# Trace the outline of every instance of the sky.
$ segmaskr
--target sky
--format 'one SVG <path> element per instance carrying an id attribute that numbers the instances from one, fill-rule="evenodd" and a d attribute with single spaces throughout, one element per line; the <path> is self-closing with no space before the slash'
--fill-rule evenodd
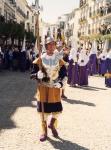
<path id="1" fill-rule="evenodd" d="M 44 21 L 47 22 L 51 23 L 55 23 L 57 20 L 57 18 L 63 14 L 70 13 L 73 9 L 78 7 L 79 5 L 79 0 L 39 0 L 41 6 L 42 4 L 43 8 L 43 12 L 41 13 Z M 30 4 L 35 1 L 33 0 L 27 0 L 29 3 Z"/>

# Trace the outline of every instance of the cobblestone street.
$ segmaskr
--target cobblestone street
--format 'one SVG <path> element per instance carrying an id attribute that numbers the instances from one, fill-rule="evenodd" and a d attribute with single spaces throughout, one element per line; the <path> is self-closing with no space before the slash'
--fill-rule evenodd
<path id="1" fill-rule="evenodd" d="M 11 72 L 0 72 L 0 150 L 60 150 L 111 150 L 111 93 L 111 89 L 106 88 L 104 85 L 104 78 L 100 77 L 89 77 L 89 87 L 79 88 L 72 88 L 68 86 L 66 88 L 66 94 L 69 98 L 67 100 L 63 100 L 63 104 L 64 110 L 62 114 L 59 118 L 59 122 L 58 129 L 60 137 L 59 139 L 55 139 L 49 130 L 48 137 L 49 135 L 48 141 L 43 143 L 39 142 L 39 117 L 36 111 L 36 100 L 34 99 L 34 95 L 36 91 L 36 81 L 31 81 L 29 77 L 29 73 Z"/>

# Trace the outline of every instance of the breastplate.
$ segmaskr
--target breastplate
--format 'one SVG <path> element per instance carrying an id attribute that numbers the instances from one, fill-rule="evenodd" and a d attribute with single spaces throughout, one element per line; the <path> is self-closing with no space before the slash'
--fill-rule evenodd
<path id="1" fill-rule="evenodd" d="M 58 79 L 60 66 L 59 65 L 59 59 L 55 56 L 51 56 L 53 57 L 50 57 L 46 58 L 48 57 L 43 57 L 42 60 L 42 64 L 46 71 L 47 75 L 50 79 L 50 83 L 53 82 Z"/>

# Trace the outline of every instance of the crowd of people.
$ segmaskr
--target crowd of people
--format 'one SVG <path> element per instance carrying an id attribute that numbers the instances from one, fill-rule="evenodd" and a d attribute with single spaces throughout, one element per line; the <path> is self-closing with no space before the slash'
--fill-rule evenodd
<path id="1" fill-rule="evenodd" d="M 24 71 L 29 70 L 31 69 L 33 60 L 36 58 L 36 55 L 34 51 L 34 47 L 33 45 L 29 47 L 25 47 L 15 46 L 17 45 L 12 46 L 8 45 L 9 46 L 2 46 L 4 45 L 0 46 L 0 71 L 5 70 L 17 71 L 26 72 Z"/>
<path id="2" fill-rule="evenodd" d="M 106 3 L 105 5 L 100 7 L 99 12 L 100 12 L 102 16 L 107 14 L 111 12 L 111 1 L 110 3 Z"/>
<path id="3" fill-rule="evenodd" d="M 63 58 L 67 65 L 67 71 L 68 79 L 67 83 L 71 86 L 88 86 L 88 76 L 97 75 L 104 76 L 109 70 L 109 72 L 111 71 L 106 68 L 110 68 L 107 64 L 107 58 L 111 52 L 111 51 L 108 47 L 108 41 L 106 40 L 104 47 L 104 49 L 100 51 L 97 50 L 97 44 L 95 40 L 92 44 L 92 48 L 90 49 L 86 49 L 84 45 L 78 48 L 77 43 L 74 41 L 72 45 L 74 46 L 66 47 L 68 46 L 64 45 L 61 41 L 56 42 L 56 50 L 55 52 L 59 54 L 59 57 Z M 13 70 L 11 71 L 16 71 L 21 70 L 19 71 L 24 72 L 33 68 L 33 66 L 32 62 L 38 57 L 37 50 L 35 52 L 35 45 L 29 46 L 31 47 L 26 47 L 24 42 L 23 47 L 13 46 L 14 47 L 8 46 L 0 46 L 0 71 L 2 71 L 4 69 Z M 43 45 L 42 44 L 41 47 L 41 51 L 43 47 Z M 105 86 L 111 86 L 110 84 L 109 84 Z M 63 92 L 63 97 L 65 97 L 64 94 Z"/>
<path id="4" fill-rule="evenodd" d="M 111 34 L 111 24 L 106 25 L 108 24 L 102 24 L 99 28 L 99 33 L 103 35 L 110 34 Z"/>
<path id="5" fill-rule="evenodd" d="M 111 61 L 110 63 L 111 57 L 111 49 L 108 48 L 108 41 L 106 40 L 104 47 L 104 49 L 100 51 L 97 50 L 97 45 L 96 41 L 93 42 L 92 47 L 91 49 L 87 49 L 84 47 L 80 49 L 78 49 L 76 44 L 75 43 L 75 47 L 71 49 L 71 51 L 69 55 L 69 59 L 68 76 L 68 83 L 72 86 L 88 86 L 88 76 L 98 75 L 101 76 L 105 76 L 105 85 L 108 87 L 111 87 L 111 78 L 109 78 L 111 71 Z M 107 78 L 105 75 L 108 73 L 108 74 Z M 106 82 L 107 79 L 108 82 Z"/>

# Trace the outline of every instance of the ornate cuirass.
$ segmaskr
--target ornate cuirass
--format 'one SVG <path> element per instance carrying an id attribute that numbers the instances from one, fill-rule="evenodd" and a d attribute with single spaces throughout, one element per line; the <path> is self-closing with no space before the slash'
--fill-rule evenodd
<path id="1" fill-rule="evenodd" d="M 56 54 L 51 55 L 53 56 L 48 56 L 45 52 L 45 54 L 43 54 L 42 59 L 42 64 L 45 69 L 46 72 L 48 77 L 50 78 L 50 82 L 52 82 L 58 79 L 60 67 L 59 63 L 59 59 Z"/>

